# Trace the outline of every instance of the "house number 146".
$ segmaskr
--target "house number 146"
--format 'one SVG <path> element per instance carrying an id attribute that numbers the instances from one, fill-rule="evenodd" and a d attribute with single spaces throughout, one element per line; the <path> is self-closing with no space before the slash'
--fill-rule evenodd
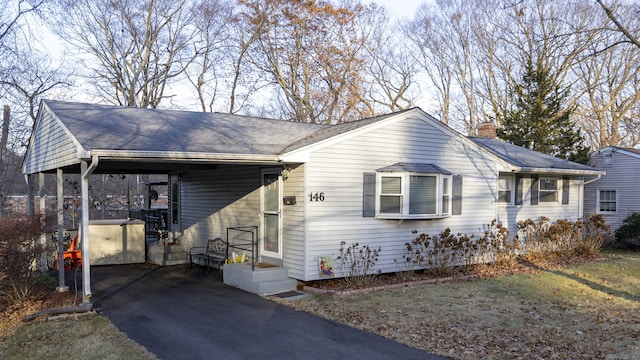
<path id="1" fill-rule="evenodd" d="M 314 193 L 309 193 L 309 201 L 324 201 L 325 199 L 324 192 L 318 192 Z"/>

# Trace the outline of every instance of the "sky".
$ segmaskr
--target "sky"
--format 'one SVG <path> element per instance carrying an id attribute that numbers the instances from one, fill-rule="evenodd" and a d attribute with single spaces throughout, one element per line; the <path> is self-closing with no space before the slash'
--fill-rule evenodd
<path id="1" fill-rule="evenodd" d="M 418 7 L 423 3 L 428 2 L 427 0 L 372 0 L 369 2 L 374 2 L 386 8 L 390 14 L 399 18 L 412 17 Z"/>

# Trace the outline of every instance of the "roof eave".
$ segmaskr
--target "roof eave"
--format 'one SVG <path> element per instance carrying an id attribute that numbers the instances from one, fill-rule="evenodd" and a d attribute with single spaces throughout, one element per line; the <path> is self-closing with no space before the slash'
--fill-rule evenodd
<path id="1" fill-rule="evenodd" d="M 596 176 L 600 175 L 602 176 L 606 174 L 606 172 L 597 170 L 589 170 L 567 169 L 547 168 L 525 167 L 516 168 L 512 168 L 512 172 L 524 173 L 533 174 L 546 174 L 579 175 Z"/>
<path id="2" fill-rule="evenodd" d="M 94 149 L 89 152 L 91 156 L 97 156 L 104 160 L 149 161 L 176 162 L 222 162 L 245 163 L 277 163 L 281 162 L 280 156 L 276 155 L 244 154 L 219 153 L 183 152 L 151 151 L 113 150 L 106 150 Z"/>

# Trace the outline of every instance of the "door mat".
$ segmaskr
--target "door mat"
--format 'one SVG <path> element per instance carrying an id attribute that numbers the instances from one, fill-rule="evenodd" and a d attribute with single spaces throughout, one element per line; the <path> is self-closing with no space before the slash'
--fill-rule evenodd
<path id="1" fill-rule="evenodd" d="M 269 264 L 270 263 L 259 262 L 258 264 L 257 262 L 255 266 L 258 268 L 269 268 L 278 267 L 277 265 Z"/>
<path id="2" fill-rule="evenodd" d="M 280 298 L 287 298 L 301 297 L 306 296 L 306 294 L 302 292 L 296 291 L 289 291 L 273 295 L 276 296 Z"/>

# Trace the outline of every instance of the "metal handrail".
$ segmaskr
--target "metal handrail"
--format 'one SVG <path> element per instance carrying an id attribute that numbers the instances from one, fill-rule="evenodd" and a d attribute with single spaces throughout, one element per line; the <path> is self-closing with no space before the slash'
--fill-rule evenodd
<path id="1" fill-rule="evenodd" d="M 258 226 L 241 226 L 239 227 L 227 227 L 227 244 L 228 248 L 232 248 L 251 252 L 252 267 L 252 271 L 254 271 L 258 256 L 257 236 Z M 231 232 L 238 232 L 235 236 L 231 237 Z M 250 239 L 246 237 L 250 233 Z M 227 251 L 227 255 L 229 255 L 229 251 Z"/>

